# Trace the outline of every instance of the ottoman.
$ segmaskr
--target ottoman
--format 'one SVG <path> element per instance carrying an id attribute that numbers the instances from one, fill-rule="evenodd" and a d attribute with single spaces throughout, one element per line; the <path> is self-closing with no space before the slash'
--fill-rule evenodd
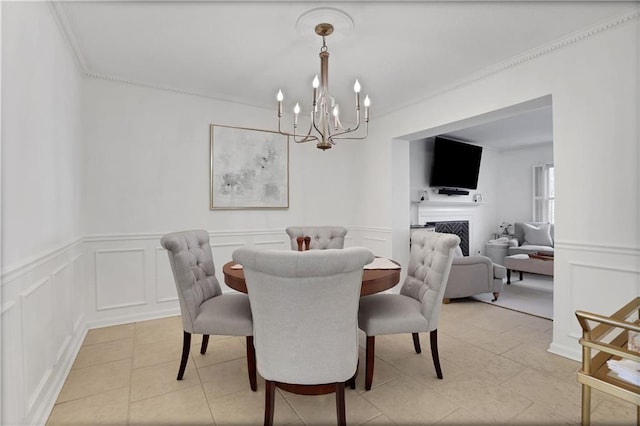
<path id="1" fill-rule="evenodd" d="M 543 259 L 532 257 L 526 254 L 518 254 L 514 255 L 508 256 L 504 258 L 504 265 L 507 270 L 507 284 L 511 284 L 511 271 L 518 271 L 520 274 L 519 280 L 523 279 L 522 273 L 525 272 L 533 273 L 542 275 L 553 276 L 553 265 L 554 263 L 553 258 L 548 259 Z"/>

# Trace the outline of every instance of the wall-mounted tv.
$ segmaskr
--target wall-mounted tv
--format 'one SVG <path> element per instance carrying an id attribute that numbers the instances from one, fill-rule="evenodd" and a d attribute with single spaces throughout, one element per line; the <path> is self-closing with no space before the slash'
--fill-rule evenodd
<path id="1" fill-rule="evenodd" d="M 478 180 L 482 153 L 482 147 L 452 140 L 436 136 L 434 144 L 433 162 L 431 170 L 430 183 L 430 187 L 477 189 Z"/>

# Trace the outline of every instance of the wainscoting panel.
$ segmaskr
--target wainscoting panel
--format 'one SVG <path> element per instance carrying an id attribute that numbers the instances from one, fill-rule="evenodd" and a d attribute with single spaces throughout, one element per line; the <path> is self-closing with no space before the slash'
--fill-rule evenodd
<path id="1" fill-rule="evenodd" d="M 166 250 L 158 244 L 164 234 L 128 234 L 126 235 L 113 235 L 91 236 L 85 238 L 84 249 L 87 253 L 86 274 L 88 281 L 85 285 L 89 302 L 85 314 L 87 327 L 100 327 L 179 314 L 179 305 L 173 275 Z M 232 259 L 233 251 L 246 245 L 254 245 L 267 249 L 289 249 L 288 237 L 282 228 L 273 230 L 239 231 L 223 231 L 209 232 L 210 244 L 216 268 L 216 275 L 224 292 L 235 291 L 224 285 L 223 265 Z"/>
<path id="2" fill-rule="evenodd" d="M 609 266 L 595 263 L 569 262 L 570 267 L 572 310 L 582 310 L 594 312 L 598 311 L 606 315 L 612 314 L 630 301 L 629 295 L 640 295 L 640 270 L 613 268 Z M 575 327 L 576 332 L 581 331 L 580 327 Z"/>
<path id="3" fill-rule="evenodd" d="M 140 248 L 122 249 L 101 250 L 95 251 L 96 267 L 96 310 L 114 309 L 145 304 L 145 250 Z"/>
<path id="4" fill-rule="evenodd" d="M 365 236 L 363 239 L 363 246 L 368 248 L 370 250 L 376 255 L 379 253 L 383 253 L 386 249 L 387 240 L 383 238 L 376 237 L 372 237 Z"/>
<path id="5" fill-rule="evenodd" d="M 168 256 L 167 250 L 161 247 L 156 247 L 155 253 L 156 271 L 156 303 L 171 302 L 177 302 L 178 300 L 177 292 Z"/>
<path id="6" fill-rule="evenodd" d="M 2 413 L 1 424 L 44 424 L 74 360 L 86 331 L 84 320 L 86 306 L 83 289 L 86 283 L 83 271 L 85 258 L 82 254 L 82 241 L 78 240 L 30 259 L 20 266 L 2 273 L 2 294 L 3 298 L 2 313 Z"/>
<path id="7" fill-rule="evenodd" d="M 72 302 L 71 306 L 73 330 L 74 333 L 78 331 L 82 325 L 82 322 L 84 318 L 85 310 L 85 306 L 87 302 L 86 297 L 85 285 L 87 281 L 85 277 L 84 257 L 81 255 L 77 255 L 72 260 L 72 268 L 73 272 L 72 283 Z"/>
<path id="8" fill-rule="evenodd" d="M 350 228 L 345 241 L 345 247 L 360 246 L 366 247 L 373 252 L 376 256 L 387 257 L 391 257 L 392 247 L 391 241 L 392 234 L 390 229 L 386 228 L 374 228 L 359 227 L 355 228 Z"/>
<path id="9" fill-rule="evenodd" d="M 636 248 L 604 246 L 594 244 L 565 242 L 556 240 L 555 251 L 554 278 L 554 335 L 550 351 L 557 354 L 578 360 L 581 356 L 581 347 L 578 340 L 582 332 L 575 316 L 576 309 L 603 315 L 610 315 L 640 294 L 640 250 Z"/>
<path id="10" fill-rule="evenodd" d="M 53 336 L 53 341 L 55 357 L 55 363 L 58 363 L 71 340 L 73 331 L 72 308 L 72 295 L 73 273 L 71 262 L 68 262 L 52 273 L 53 307 L 53 323 L 55 327 L 55 332 Z"/>
<path id="11" fill-rule="evenodd" d="M 8 425 L 13 424 L 19 424 L 23 418 L 25 413 L 25 393 L 23 375 L 23 357 L 22 344 L 20 304 L 12 301 L 3 305 L 1 315 L 2 336 L 1 355 L 2 362 L 1 362 L 3 386 L 2 393 L 2 416 L 0 423 Z"/>
<path id="12" fill-rule="evenodd" d="M 180 314 L 174 282 L 166 251 L 158 246 L 162 234 L 117 235 L 89 236 L 52 251 L 2 275 L 3 304 L 2 309 L 2 387 L 12 392 L 2 392 L 2 424 L 44 424 L 50 412 L 84 338 L 87 328 L 101 327 Z M 290 243 L 284 229 L 247 231 L 217 231 L 209 234 L 217 275 L 224 292 L 234 291 L 224 285 L 222 266 L 232 258 L 233 251 L 245 245 L 254 245 L 268 249 L 290 249 Z M 346 238 L 345 247 L 366 246 L 379 256 L 391 257 L 391 230 L 382 228 L 351 228 Z"/>
<path id="13" fill-rule="evenodd" d="M 42 391 L 51 374 L 55 359 L 53 351 L 53 337 L 56 329 L 50 326 L 54 324 L 52 300 L 52 280 L 50 276 L 34 284 L 21 293 L 22 328 L 23 342 L 24 376 L 27 408 L 28 412 L 32 409 L 37 398 Z"/>

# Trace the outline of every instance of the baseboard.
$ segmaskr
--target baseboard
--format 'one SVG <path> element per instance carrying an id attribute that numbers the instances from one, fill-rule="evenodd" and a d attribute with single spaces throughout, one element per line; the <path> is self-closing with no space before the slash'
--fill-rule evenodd
<path id="1" fill-rule="evenodd" d="M 577 361 L 582 362 L 582 353 L 580 348 L 577 349 L 572 346 L 568 346 L 555 343 L 551 343 L 550 348 L 549 346 L 548 352 L 567 358 Z"/>
<path id="2" fill-rule="evenodd" d="M 97 328 L 126 324 L 135 322 L 151 320 L 180 315 L 180 311 L 179 306 L 175 308 L 146 312 L 115 316 L 104 319 L 99 319 L 87 321 L 85 324 L 87 330 Z"/>

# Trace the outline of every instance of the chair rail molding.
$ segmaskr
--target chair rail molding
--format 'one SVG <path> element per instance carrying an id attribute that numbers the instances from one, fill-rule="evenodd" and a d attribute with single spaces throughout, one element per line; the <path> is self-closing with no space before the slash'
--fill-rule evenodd
<path id="1" fill-rule="evenodd" d="M 572 241 L 557 239 L 556 240 L 553 247 L 569 250 L 604 253 L 610 254 L 630 256 L 640 256 L 640 247 L 630 245 L 626 246 L 610 244 L 602 244 L 583 241 Z"/>

